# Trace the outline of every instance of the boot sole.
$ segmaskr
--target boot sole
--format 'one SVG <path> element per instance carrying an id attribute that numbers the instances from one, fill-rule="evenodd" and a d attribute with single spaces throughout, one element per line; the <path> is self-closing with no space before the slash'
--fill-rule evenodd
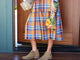
<path id="1" fill-rule="evenodd" d="M 47 59 L 49 60 L 53 60 L 53 58 L 49 58 L 51 59 Z"/>
<path id="2" fill-rule="evenodd" d="M 39 57 L 34 57 L 30 59 L 24 59 L 24 60 L 38 59 Z M 22 58 L 23 59 L 23 58 Z"/>
<path id="3" fill-rule="evenodd" d="M 40 57 L 34 57 L 34 59 L 38 59 Z"/>

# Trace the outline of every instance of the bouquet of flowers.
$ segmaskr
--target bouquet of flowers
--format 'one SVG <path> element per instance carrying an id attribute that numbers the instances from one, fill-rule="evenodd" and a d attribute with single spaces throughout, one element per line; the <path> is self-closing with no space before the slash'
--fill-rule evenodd
<path id="1" fill-rule="evenodd" d="M 56 2 L 55 1 L 54 5 L 55 6 L 51 5 L 51 11 L 50 18 L 47 19 L 45 23 L 46 27 L 49 29 L 56 29 L 56 24 L 55 15 L 57 8 L 58 10 L 58 4 L 60 3 Z M 53 4 L 53 3 L 52 2 L 52 4 Z"/>

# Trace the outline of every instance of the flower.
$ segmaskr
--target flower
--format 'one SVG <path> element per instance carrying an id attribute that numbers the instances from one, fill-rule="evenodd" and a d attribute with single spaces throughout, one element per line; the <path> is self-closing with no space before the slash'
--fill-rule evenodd
<path id="1" fill-rule="evenodd" d="M 49 24 L 51 23 L 49 17 L 46 21 L 45 25 L 47 26 L 51 25 Z"/>

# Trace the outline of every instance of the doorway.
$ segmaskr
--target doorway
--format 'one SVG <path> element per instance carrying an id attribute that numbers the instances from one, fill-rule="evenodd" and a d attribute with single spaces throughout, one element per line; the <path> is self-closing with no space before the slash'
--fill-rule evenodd
<path id="1" fill-rule="evenodd" d="M 74 46 L 78 47 L 79 45 L 78 43 L 79 41 L 78 37 L 79 39 L 79 33 L 78 35 L 79 31 L 79 25 L 78 21 L 79 23 L 78 15 L 78 9 L 74 9 L 78 7 L 78 0 L 74 1 L 76 0 L 72 1 L 74 0 L 69 0 L 63 1 L 65 0 L 58 0 L 60 1 L 61 9 L 61 13 L 63 22 L 64 34 L 64 40 L 61 42 L 54 41 L 56 42 L 54 42 L 54 46 L 56 47 L 60 46 L 59 47 L 67 46 L 65 47 L 69 46 L 72 47 L 70 46 L 74 47 Z M 13 15 L 14 13 L 13 18 L 14 16 L 13 20 L 13 24 L 14 28 L 13 26 L 14 34 L 14 49 L 17 47 L 22 47 L 19 49 L 23 49 L 24 50 L 23 46 L 27 47 L 28 46 L 31 50 L 30 41 L 24 40 L 24 29 L 23 31 L 24 27 L 24 24 L 27 18 L 27 17 L 31 10 L 26 11 L 24 12 L 19 5 L 23 0 L 13 0 Z M 43 44 L 39 44 L 39 46 L 42 46 L 43 45 L 44 47 L 43 48 L 47 47 L 46 46 L 47 41 L 41 42 L 43 41 L 36 41 L 39 43 L 43 43 Z M 67 10 L 68 7 L 69 7 L 71 8 Z M 18 10 L 16 10 L 17 8 L 18 7 Z M 45 50 L 44 48 L 43 52 Z M 28 0 L 31 1 L 33 0 Z M 77 11 L 77 12 L 73 12 L 76 11 Z M 75 5 L 74 3 L 75 1 Z M 38 47 L 40 48 L 42 47 Z M 17 4 L 18 2 L 18 5 Z M 19 13 L 20 12 L 22 13 Z M 74 25 L 75 24 L 77 25 Z"/>
<path id="2" fill-rule="evenodd" d="M 20 39 L 19 39 L 19 37 L 21 34 L 18 34 L 19 29 L 18 28 L 19 28 L 18 23 L 20 23 L 19 20 L 18 20 L 19 18 L 18 18 L 18 13 L 20 12 L 17 10 L 19 5 L 18 3 L 22 2 L 23 0 L 13 0 L 13 31 L 15 32 L 13 34 L 14 37 L 13 38 L 14 39 L 14 45 L 13 46 L 15 47 L 13 48 L 14 50 L 20 50 L 24 48 L 27 50 L 25 47 L 31 47 L 30 43 L 28 42 L 26 43 L 26 42 L 19 42 Z M 31 4 L 31 7 L 34 0 L 27 0 Z M 24 47 L 22 48 L 22 47 Z M 25 0 L 26 1 L 26 0 Z M 22 15 L 23 15 L 23 14 Z M 26 18 L 27 19 L 27 18 Z"/>

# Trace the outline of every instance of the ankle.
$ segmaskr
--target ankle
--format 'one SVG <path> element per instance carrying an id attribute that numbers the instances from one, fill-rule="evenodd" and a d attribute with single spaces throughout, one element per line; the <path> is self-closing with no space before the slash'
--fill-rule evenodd
<path id="1" fill-rule="evenodd" d="M 52 52 L 50 51 L 45 51 L 50 53 Z"/>
<path id="2" fill-rule="evenodd" d="M 32 49 L 34 52 L 38 50 L 36 49 Z"/>

